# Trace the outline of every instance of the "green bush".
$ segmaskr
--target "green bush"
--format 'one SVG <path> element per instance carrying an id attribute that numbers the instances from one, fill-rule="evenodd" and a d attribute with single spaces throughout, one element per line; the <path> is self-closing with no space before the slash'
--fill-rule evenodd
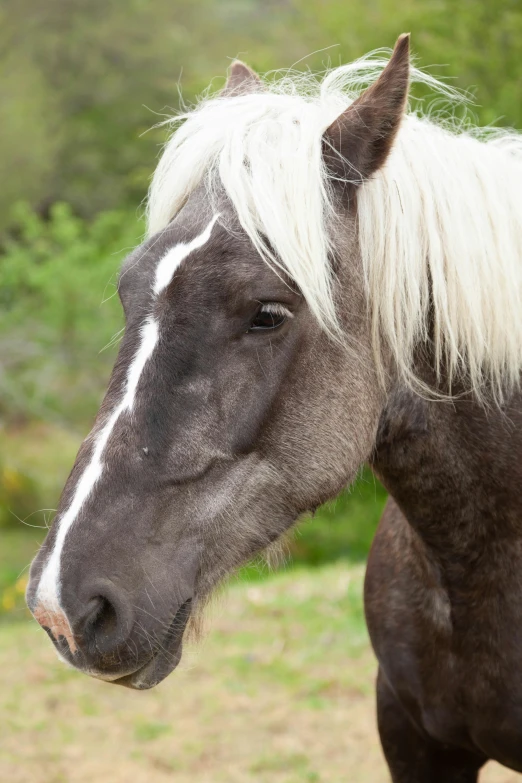
<path id="1" fill-rule="evenodd" d="M 215 78 L 214 88 L 221 87 L 229 60 L 237 54 L 261 71 L 292 67 L 320 70 L 327 63 L 347 62 L 375 48 L 392 45 L 400 32 L 411 31 L 413 49 L 422 66 L 436 65 L 434 72 L 456 79 L 460 88 L 476 87 L 480 122 L 522 126 L 522 59 L 519 54 L 522 29 L 522 4 L 517 0 L 360 0 L 114 0 L 45 0 L 3 0 L 0 6 L 0 182 L 0 232 L 6 228 L 9 205 L 22 197 L 42 211 L 59 198 L 71 203 L 77 213 L 88 217 L 115 206 L 140 203 L 166 129 L 147 130 L 179 107 L 178 87 L 189 102 Z"/>
<path id="2" fill-rule="evenodd" d="M 139 240 L 142 228 L 136 218 L 119 211 L 101 213 L 90 224 L 75 216 L 65 203 L 52 206 L 49 220 L 44 220 L 22 205 L 14 212 L 16 232 L 4 241 L 4 252 L 0 260 L 0 351 L 4 367 L 0 379 L 0 413 L 8 420 L 51 419 L 80 425 L 95 413 L 114 359 L 114 350 L 104 348 L 124 325 L 115 285 L 120 260 Z"/>
<path id="3" fill-rule="evenodd" d="M 0 457 L 0 530 L 9 526 L 20 527 L 25 517 L 31 515 L 38 506 L 40 498 L 37 482 L 24 471 L 2 462 Z"/>
<path id="4" fill-rule="evenodd" d="M 318 565 L 328 561 L 344 558 L 354 561 L 366 560 L 387 496 L 386 491 L 369 470 L 365 469 L 353 487 L 341 493 L 338 497 L 319 508 L 313 517 L 305 520 L 298 527 L 290 543 L 290 553 L 293 560 L 311 565 Z"/>

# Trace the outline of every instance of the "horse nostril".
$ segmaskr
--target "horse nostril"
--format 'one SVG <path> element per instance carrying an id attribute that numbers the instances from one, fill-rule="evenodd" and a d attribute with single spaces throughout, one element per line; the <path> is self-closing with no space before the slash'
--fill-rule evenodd
<path id="1" fill-rule="evenodd" d="M 114 636 L 118 629 L 118 615 L 116 609 L 108 598 L 100 595 L 92 598 L 90 604 L 87 615 L 84 628 L 84 637 L 89 638 L 94 637 L 97 642 Z"/>
<path id="2" fill-rule="evenodd" d="M 131 630 L 133 622 L 133 615 L 132 610 L 123 592 L 110 583 L 91 585 L 99 590 L 92 591 L 91 596 L 86 603 L 82 614 L 75 624 L 75 632 L 80 640 L 85 652 L 105 654 L 111 652 L 126 640 Z"/>

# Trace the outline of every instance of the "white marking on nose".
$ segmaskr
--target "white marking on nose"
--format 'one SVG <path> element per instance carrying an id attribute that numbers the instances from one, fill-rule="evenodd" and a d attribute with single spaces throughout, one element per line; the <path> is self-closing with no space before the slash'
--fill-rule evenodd
<path id="1" fill-rule="evenodd" d="M 60 569 L 62 550 L 66 536 L 82 507 L 102 474 L 104 466 L 102 455 L 117 421 L 122 413 L 132 411 L 139 381 L 143 371 L 157 344 L 159 337 L 159 329 L 157 321 L 151 315 L 145 322 L 141 330 L 141 340 L 134 358 L 128 369 L 126 383 L 123 397 L 98 434 L 89 463 L 78 481 L 71 503 L 61 518 L 54 523 L 57 528 L 54 546 L 40 578 L 34 615 L 42 618 L 51 612 L 54 628 L 60 628 L 72 647 L 74 640 L 71 634 L 66 633 L 69 624 L 60 605 Z M 181 243 L 170 249 L 157 265 L 153 290 L 155 297 L 169 284 L 176 270 L 184 259 L 193 251 L 203 246 L 210 238 L 213 227 L 219 216 L 219 212 L 212 219 L 202 233 L 187 243 Z"/>
<path id="2" fill-rule="evenodd" d="M 170 249 L 160 261 L 156 268 L 155 280 L 153 290 L 156 296 L 169 285 L 175 272 L 186 257 L 195 250 L 200 248 L 207 243 L 210 238 L 213 227 L 219 216 L 218 212 L 211 220 L 204 231 L 192 240 L 187 243 L 180 243 Z"/>
<path id="3" fill-rule="evenodd" d="M 59 576 L 61 553 L 66 535 L 83 505 L 103 471 L 102 455 L 117 420 L 123 412 L 132 410 L 140 376 L 157 343 L 159 334 L 157 323 L 151 316 L 142 327 L 140 345 L 128 371 L 125 392 L 121 401 L 111 415 L 98 435 L 90 461 L 78 482 L 72 501 L 60 520 L 54 546 L 40 579 L 37 603 L 56 612 L 60 610 L 59 597 Z"/>

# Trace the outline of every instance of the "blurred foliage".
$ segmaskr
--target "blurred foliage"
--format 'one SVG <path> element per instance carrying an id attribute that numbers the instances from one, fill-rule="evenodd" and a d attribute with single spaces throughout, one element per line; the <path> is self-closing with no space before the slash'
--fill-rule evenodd
<path id="1" fill-rule="evenodd" d="M 39 495 L 38 483 L 23 469 L 16 469 L 8 464 L 0 464 L 0 530 L 8 526 L 17 527 L 22 518 L 30 516 L 38 505 Z"/>
<path id="2" fill-rule="evenodd" d="M 180 107 L 180 91 L 189 103 L 210 84 L 218 90 L 230 60 L 239 55 L 261 72 L 292 66 L 317 70 L 351 60 L 370 50 L 393 44 L 398 34 L 410 30 L 418 64 L 477 94 L 474 111 L 479 122 L 522 127 L 522 61 L 518 53 L 522 32 L 522 4 L 517 0 L 404 0 L 399 4 L 384 0 L 142 0 L 4 0 L 0 7 L 0 320 L 0 527 L 4 527 L 0 549 L 0 603 L 18 607 L 24 588 L 18 571 L 34 550 L 35 535 L 21 539 L 23 528 L 17 518 L 32 524 L 34 510 L 55 502 L 80 440 L 89 427 L 107 383 L 123 318 L 114 286 L 120 260 L 143 234 L 138 213 L 166 131 L 153 126 Z M 294 559 L 312 564 L 340 556 L 365 557 L 384 501 L 384 491 L 366 475 L 354 490 L 318 511 L 315 519 L 303 522 L 290 546 Z M 36 525 L 49 520 L 37 515 Z"/>
<path id="3" fill-rule="evenodd" d="M 292 561 L 315 565 L 341 558 L 358 561 L 366 558 L 386 500 L 386 491 L 369 470 L 365 469 L 353 487 L 318 509 L 313 517 L 304 520 L 298 528 L 289 545 Z"/>
<path id="4" fill-rule="evenodd" d="M 140 204 L 165 131 L 158 129 L 142 134 L 179 106 L 178 86 L 189 101 L 215 77 L 214 87 L 219 87 L 230 59 L 239 55 L 261 71 L 288 67 L 300 60 L 298 67 L 322 68 L 329 59 L 333 65 L 350 60 L 372 49 L 392 45 L 400 32 L 411 30 L 413 48 L 423 66 L 436 65 L 435 72 L 455 78 L 460 87 L 477 87 L 479 120 L 522 126 L 522 62 L 518 53 L 522 30 L 522 5 L 519 0 L 404 0 L 399 4 L 386 0 L 205 0 L 55 0 L 4 0 L 0 9 L 0 141 L 1 157 L 0 228 L 7 226 L 10 204 L 23 198 L 44 214 L 55 200 L 67 201 L 79 215 L 91 216 L 103 209 Z"/>
<path id="5" fill-rule="evenodd" d="M 240 55 L 261 71 L 290 66 L 317 68 L 350 60 L 373 48 L 393 44 L 398 32 L 412 30 L 413 48 L 423 66 L 434 62 L 436 73 L 457 74 L 460 87 L 476 86 L 481 105 L 475 108 L 480 121 L 522 125 L 522 65 L 517 46 L 522 34 L 522 4 L 517 0 L 406 0 L 398 6 L 388 0 L 324 0 L 126 0 L 49 0 L 44 5 L 33 0 L 5 0 L 0 8 L 0 88 L 4 97 L 0 107 L 0 231 L 4 227 L 0 268 L 0 415 L 9 421 L 39 418 L 84 427 L 94 413 L 115 353 L 104 348 L 122 325 L 114 284 L 120 258 L 138 241 L 142 228 L 136 216 L 165 131 L 160 128 L 141 136 L 144 131 L 179 105 L 178 83 L 189 101 L 219 73 L 212 86 L 220 87 L 229 58 Z"/>
<path id="6" fill-rule="evenodd" d="M 113 352 L 103 350 L 107 343 L 124 325 L 115 285 L 119 261 L 139 240 L 141 228 L 135 218 L 123 212 L 102 212 L 89 223 L 73 215 L 70 205 L 56 203 L 51 207 L 49 218 L 45 220 L 23 206 L 16 210 L 16 234 L 6 238 L 0 265 L 0 354 L 2 358 L 0 377 L 0 414 L 13 421 L 31 418 L 56 419 L 74 424 L 93 413 L 114 358 Z"/>

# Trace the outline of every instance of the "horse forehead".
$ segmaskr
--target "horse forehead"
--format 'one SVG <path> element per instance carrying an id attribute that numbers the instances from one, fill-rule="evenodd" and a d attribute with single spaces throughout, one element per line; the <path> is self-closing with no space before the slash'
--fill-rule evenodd
<path id="1" fill-rule="evenodd" d="M 247 234 L 240 227 L 237 218 L 231 219 L 229 215 L 216 212 L 207 214 L 203 219 L 175 221 L 133 253 L 125 262 L 120 274 L 119 293 L 127 314 L 133 314 L 133 320 L 147 311 L 157 317 L 160 328 L 166 328 L 172 315 L 184 313 L 187 317 L 194 306 L 215 308 L 225 301 L 261 295 L 263 290 L 277 291 L 278 277 L 256 250 Z"/>
<path id="2" fill-rule="evenodd" d="M 144 241 L 127 256 L 120 267 L 119 280 L 120 284 L 128 284 L 130 280 L 138 282 L 141 278 L 153 275 L 159 261 L 175 247 L 181 244 L 188 243 L 202 233 L 210 221 L 218 212 L 214 211 L 203 215 L 186 216 L 182 220 L 180 215 L 160 231 Z"/>
<path id="3" fill-rule="evenodd" d="M 164 302 L 176 302 L 177 307 L 190 307 L 194 298 L 201 303 L 216 303 L 229 296 L 247 294 L 253 290 L 257 290 L 259 284 L 268 283 L 275 276 L 274 272 L 259 255 L 246 235 L 241 235 L 217 221 L 208 240 L 176 264 L 178 249 L 182 249 L 183 243 L 173 242 L 157 257 L 155 269 L 159 270 L 162 263 L 168 266 L 170 258 L 174 263 L 168 285 L 162 291 L 169 294 Z"/>

